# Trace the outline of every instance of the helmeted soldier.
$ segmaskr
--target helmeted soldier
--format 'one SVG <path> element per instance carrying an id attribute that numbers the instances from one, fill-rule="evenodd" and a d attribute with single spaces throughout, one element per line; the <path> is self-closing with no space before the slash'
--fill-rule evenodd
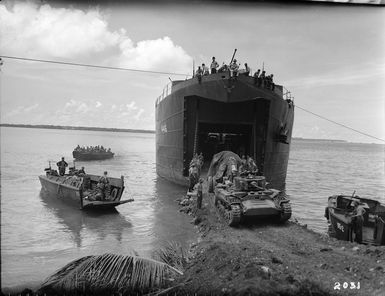
<path id="1" fill-rule="evenodd" d="M 107 175 L 108 174 L 106 170 L 103 175 L 99 178 L 97 186 L 99 190 L 102 195 L 102 198 L 105 199 L 105 194 L 106 190 L 109 186 L 109 182 L 110 183 L 108 178 Z"/>
<path id="2" fill-rule="evenodd" d="M 85 175 L 86 173 L 85 174 L 85 169 L 83 165 L 80 170 L 78 172 L 79 175 Z"/>
<path id="3" fill-rule="evenodd" d="M 357 201 L 353 201 L 352 204 L 354 206 L 353 225 L 354 225 L 355 239 L 356 242 L 361 243 L 362 241 L 362 234 L 364 219 L 364 215 L 366 212 L 366 211 L 362 205 Z"/>

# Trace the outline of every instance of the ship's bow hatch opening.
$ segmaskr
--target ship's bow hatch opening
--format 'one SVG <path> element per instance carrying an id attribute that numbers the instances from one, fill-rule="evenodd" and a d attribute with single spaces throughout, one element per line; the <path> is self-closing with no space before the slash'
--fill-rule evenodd
<path id="1" fill-rule="evenodd" d="M 258 98 L 246 101 L 236 102 L 222 102 L 195 96 L 185 97 L 184 104 L 184 157 L 184 169 L 183 174 L 187 176 L 190 161 L 195 153 L 202 153 L 206 163 L 210 163 L 214 154 L 225 150 L 232 151 L 240 155 L 249 155 L 254 158 L 261 172 L 263 172 L 266 139 L 269 122 L 270 101 L 262 98 Z"/>
<path id="2" fill-rule="evenodd" d="M 232 151 L 240 155 L 250 155 L 252 151 L 252 125 L 248 124 L 231 124 L 209 123 L 198 123 L 198 150 L 204 155 L 206 162 L 210 162 L 214 154 L 225 150 Z"/>

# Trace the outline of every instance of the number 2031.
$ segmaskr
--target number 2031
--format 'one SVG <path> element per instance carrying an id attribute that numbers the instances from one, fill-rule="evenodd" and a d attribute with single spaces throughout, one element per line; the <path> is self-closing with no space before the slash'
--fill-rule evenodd
<path id="1" fill-rule="evenodd" d="M 335 282 L 334 286 L 334 290 L 349 289 L 353 290 L 356 289 L 360 289 L 360 282 L 345 282 L 341 283 L 339 282 Z"/>

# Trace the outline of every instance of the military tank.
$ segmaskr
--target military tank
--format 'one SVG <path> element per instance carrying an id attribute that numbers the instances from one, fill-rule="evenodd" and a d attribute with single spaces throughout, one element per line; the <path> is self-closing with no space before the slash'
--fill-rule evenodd
<path id="1" fill-rule="evenodd" d="M 232 183 L 225 177 L 223 183 L 217 183 L 214 189 L 214 194 L 215 198 L 214 202 L 220 213 L 227 221 L 228 225 L 234 227 L 240 224 L 244 217 L 272 217 L 277 221 L 284 223 L 291 217 L 292 212 L 290 202 L 284 193 L 278 190 L 266 188 L 266 180 L 264 176 L 258 176 L 249 174 L 248 176 L 235 176 Z"/>

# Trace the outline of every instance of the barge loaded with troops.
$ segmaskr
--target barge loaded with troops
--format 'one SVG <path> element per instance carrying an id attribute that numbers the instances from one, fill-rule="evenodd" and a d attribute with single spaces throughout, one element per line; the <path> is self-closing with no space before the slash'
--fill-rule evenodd
<path id="1" fill-rule="evenodd" d="M 162 95 L 158 97 L 155 104 L 156 112 L 156 168 L 158 175 L 176 183 L 186 185 L 188 180 L 190 162 L 196 154 L 202 153 L 205 160 L 210 161 L 215 153 L 226 150 L 242 155 L 250 155 L 255 161 L 260 171 L 273 188 L 283 189 L 285 185 L 294 117 L 294 105 L 290 93 L 283 86 L 272 83 L 272 75 L 265 76 L 265 72 L 252 76 L 246 63 L 246 70 L 238 70 L 239 66 L 234 58 L 235 51 L 228 68 L 225 64 L 220 69 L 212 68 L 210 75 L 207 70 L 199 68 L 191 79 L 173 81 L 165 87 Z"/>

